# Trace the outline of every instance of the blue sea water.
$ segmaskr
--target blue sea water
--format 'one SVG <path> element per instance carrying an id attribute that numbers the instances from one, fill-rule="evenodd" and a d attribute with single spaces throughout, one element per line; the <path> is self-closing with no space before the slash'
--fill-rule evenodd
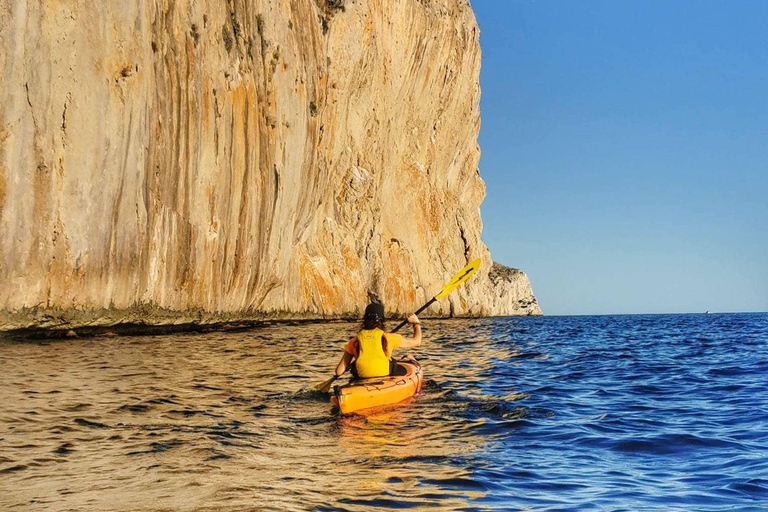
<path id="1" fill-rule="evenodd" d="M 45 341 L 0 340 L 0 510 L 362 510 L 679 511 L 768 511 L 768 314 L 608 316 L 425 320 L 425 344 L 411 352 L 423 365 L 426 381 L 422 394 L 400 405 L 364 414 L 341 416 L 332 412 L 327 396 L 308 389 L 329 376 L 355 326 L 346 323 L 277 325 L 247 331 Z"/>
<path id="2" fill-rule="evenodd" d="M 494 489 L 483 501 L 514 509 L 555 510 L 768 510 L 768 315 L 657 315 L 649 316 L 568 317 L 527 319 L 502 326 L 490 325 L 489 340 L 500 353 L 479 376 L 480 397 L 498 397 L 499 416 L 488 421 L 484 429 L 492 443 L 475 469 Z M 512 408 L 502 400 L 511 391 L 527 395 Z"/>

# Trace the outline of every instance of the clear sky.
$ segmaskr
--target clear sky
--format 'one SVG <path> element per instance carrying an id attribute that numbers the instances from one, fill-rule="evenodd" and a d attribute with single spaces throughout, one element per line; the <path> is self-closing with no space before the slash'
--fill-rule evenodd
<path id="1" fill-rule="evenodd" d="M 610 0 L 471 0 L 482 33 L 480 172 L 487 185 L 487 197 L 481 208 L 484 224 L 483 238 L 495 261 L 526 271 L 545 314 L 676 313 L 681 312 L 768 311 L 768 0 L 646 0 L 637 2 Z"/>

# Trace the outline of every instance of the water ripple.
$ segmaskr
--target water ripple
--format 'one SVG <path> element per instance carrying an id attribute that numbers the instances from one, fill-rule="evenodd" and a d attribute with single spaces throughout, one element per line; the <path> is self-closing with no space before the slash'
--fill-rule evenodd
<path id="1" fill-rule="evenodd" d="M 311 391 L 312 386 L 327 379 L 355 325 L 345 323 L 281 325 L 234 332 L 33 342 L 0 339 L 0 374 L 4 391 L 0 419 L 0 510 L 217 510 L 334 510 L 406 509 L 473 510 L 763 511 L 768 500 L 768 314 L 513 318 L 425 321 L 425 345 L 413 351 L 424 367 L 426 380 L 422 395 L 402 405 L 344 418 L 332 414 L 327 395 Z"/>

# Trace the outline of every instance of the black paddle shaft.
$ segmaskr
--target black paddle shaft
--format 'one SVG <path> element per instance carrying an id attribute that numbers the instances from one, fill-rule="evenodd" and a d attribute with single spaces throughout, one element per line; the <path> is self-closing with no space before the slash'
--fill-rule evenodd
<path id="1" fill-rule="evenodd" d="M 414 313 L 416 315 L 420 314 L 423 311 L 427 308 L 437 300 L 436 297 L 434 297 Z M 397 332 L 397 331 L 408 323 L 407 320 L 403 320 L 392 332 Z"/>

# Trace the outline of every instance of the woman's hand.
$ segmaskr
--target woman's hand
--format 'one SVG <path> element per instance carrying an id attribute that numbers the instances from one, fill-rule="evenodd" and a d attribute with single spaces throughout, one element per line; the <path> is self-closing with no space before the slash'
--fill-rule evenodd
<path id="1" fill-rule="evenodd" d="M 422 336 L 420 322 L 419 318 L 414 314 L 412 314 L 407 317 L 406 321 L 413 326 L 413 330 L 414 332 L 413 337 L 404 337 L 401 341 L 400 348 L 411 348 L 416 347 L 420 345 L 422 340 Z"/>

